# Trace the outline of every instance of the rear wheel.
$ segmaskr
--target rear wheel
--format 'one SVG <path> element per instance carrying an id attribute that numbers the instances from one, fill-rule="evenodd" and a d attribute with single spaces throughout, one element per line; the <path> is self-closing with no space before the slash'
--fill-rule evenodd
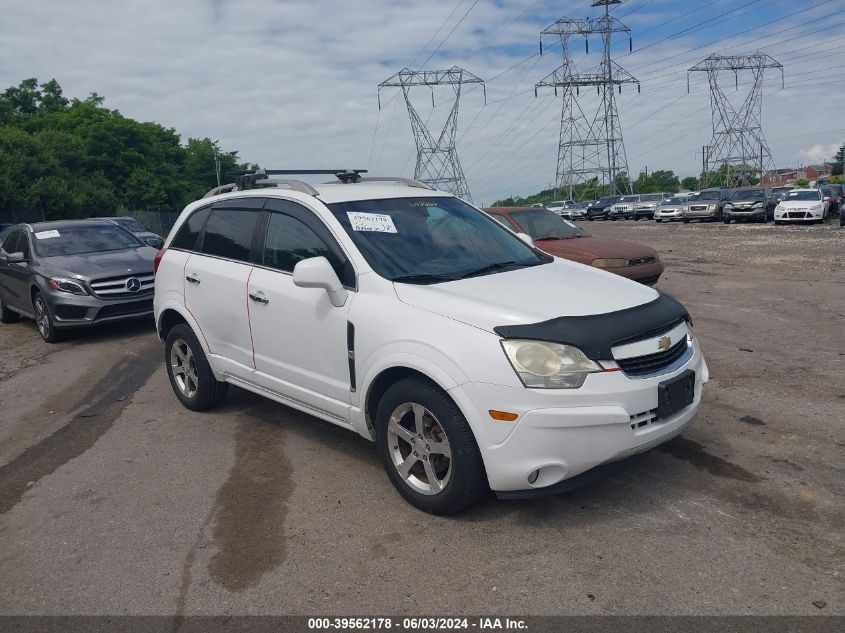
<path id="1" fill-rule="evenodd" d="M 186 408 L 196 411 L 208 410 L 219 406 L 224 400 L 228 390 L 228 383 L 217 381 L 200 344 L 192 329 L 187 324 L 181 324 L 172 328 L 167 336 L 165 346 L 165 359 L 169 379 L 174 392 L 179 400 Z"/>
<path id="2" fill-rule="evenodd" d="M 683 223 L 685 224 L 689 224 L 690 220 L 687 218 L 683 218 Z"/>
<path id="3" fill-rule="evenodd" d="M 729 225 L 731 221 L 730 218 L 723 218 L 723 223 L 727 225 L 728 223 Z"/>
<path id="4" fill-rule="evenodd" d="M 5 324 L 17 322 L 20 318 L 19 314 L 9 309 L 4 303 L 2 297 L 2 293 L 0 293 L 0 322 Z"/>
<path id="5" fill-rule="evenodd" d="M 36 292 L 33 298 L 33 305 L 35 316 L 35 321 L 40 334 L 45 342 L 52 343 L 60 342 L 64 338 L 63 333 L 55 328 L 55 324 L 44 296 L 41 292 Z"/>
<path id="6" fill-rule="evenodd" d="M 473 434 L 464 416 L 452 400 L 442 390 L 424 379 L 409 378 L 400 381 L 388 388 L 378 405 L 376 416 L 376 430 L 379 453 L 388 476 L 395 487 L 408 502 L 425 511 L 436 514 L 454 514 L 475 503 L 488 489 L 482 460 Z"/>

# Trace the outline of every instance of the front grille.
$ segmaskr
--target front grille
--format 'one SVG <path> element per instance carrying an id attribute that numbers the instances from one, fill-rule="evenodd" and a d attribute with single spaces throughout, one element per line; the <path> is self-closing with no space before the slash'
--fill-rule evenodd
<path id="1" fill-rule="evenodd" d="M 637 265 L 650 264 L 655 262 L 655 256 L 644 256 L 646 257 L 634 258 L 628 260 L 628 265 L 632 266 Z"/>
<path id="2" fill-rule="evenodd" d="M 807 212 L 803 211 L 799 211 L 797 212 L 788 212 L 787 214 L 788 218 L 795 219 L 803 219 L 807 217 L 809 217 L 808 216 Z"/>
<path id="3" fill-rule="evenodd" d="M 630 358 L 622 359 L 617 359 L 617 364 L 627 376 L 642 376 L 654 374 L 669 366 L 681 357 L 688 348 L 686 336 L 677 343 L 668 349 L 652 354 Z"/>
<path id="4" fill-rule="evenodd" d="M 692 205 L 688 208 L 692 211 L 706 211 L 709 207 L 705 205 Z"/>
<path id="5" fill-rule="evenodd" d="M 96 316 L 97 320 L 110 317 L 138 314 L 142 314 L 153 310 L 153 301 L 151 298 L 143 300 L 134 301 L 117 304 L 107 305 L 101 308 Z"/>
<path id="6" fill-rule="evenodd" d="M 154 282 L 155 276 L 151 273 L 145 273 L 137 275 L 125 275 L 113 277 L 97 279 L 91 282 L 91 287 L 95 295 L 105 298 L 113 299 L 145 296 L 153 292 Z M 138 283 L 138 291 L 130 291 L 130 280 L 135 279 Z"/>

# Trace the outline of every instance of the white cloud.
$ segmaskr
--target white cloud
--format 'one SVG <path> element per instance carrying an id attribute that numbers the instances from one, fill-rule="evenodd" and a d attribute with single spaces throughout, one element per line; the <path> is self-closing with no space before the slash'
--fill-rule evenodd
<path id="1" fill-rule="evenodd" d="M 241 0 L 179 0 L 39 2 L 6 0 L 0 30 L 0 86 L 12 85 L 27 77 L 56 78 L 69 96 L 83 97 L 93 90 L 106 96 L 106 105 L 141 120 L 155 120 L 188 136 L 219 138 L 224 147 L 238 149 L 242 158 L 270 167 L 369 167 L 373 172 L 412 175 L 415 153 L 407 115 L 399 98 L 377 111 L 376 85 L 404 66 L 422 62 L 472 3 L 465 0 L 425 54 L 423 49 L 455 6 L 455 1 L 370 0 L 352 5 L 342 0 Z M 819 42 L 819 30 L 811 25 L 777 37 L 773 31 L 823 15 L 820 8 L 756 33 L 746 34 L 711 45 L 707 43 L 743 28 L 742 18 L 621 57 L 619 62 L 642 80 L 642 95 L 627 86 L 618 102 L 631 170 L 670 168 L 683 176 L 698 173 L 700 147 L 710 141 L 709 97 L 704 77 L 697 77 L 686 96 L 686 69 L 707 54 L 733 46 L 733 53 L 759 48 L 794 60 L 786 64 L 787 90 L 779 90 L 779 80 L 767 83 L 762 121 L 778 166 L 789 165 L 827 148 L 845 133 L 821 132 L 837 127 L 841 75 L 823 69 L 838 62 L 834 46 L 843 44 L 843 28 L 826 27 L 822 40 L 831 40 L 825 47 L 796 51 Z M 549 185 L 555 174 L 560 103 L 547 93 L 534 100 L 533 85 L 561 62 L 558 48 L 488 83 L 486 108 L 480 91 L 467 92 L 461 104 L 458 151 L 476 202 L 487 202 L 511 194 L 529 194 Z M 428 67 L 462 66 L 483 78 L 491 78 L 536 50 L 540 30 L 562 13 L 582 17 L 591 12 L 585 0 L 498 2 L 481 0 Z M 657 38 L 656 33 L 636 34 L 690 8 L 659 0 L 624 19 L 633 26 L 635 47 Z M 432 114 L 432 127 L 447 109 L 440 107 Z M 587 59 L 576 56 L 586 67 L 596 62 L 594 53 Z M 422 116 L 428 93 L 419 94 Z M 827 83 L 831 74 L 840 78 L 838 84 Z M 510 25 L 529 5 L 532 9 Z"/>

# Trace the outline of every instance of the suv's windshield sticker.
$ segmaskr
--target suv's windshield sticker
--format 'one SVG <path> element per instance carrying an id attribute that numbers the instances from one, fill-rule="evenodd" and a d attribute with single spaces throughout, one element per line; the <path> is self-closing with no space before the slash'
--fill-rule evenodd
<path id="1" fill-rule="evenodd" d="M 59 238 L 60 236 L 58 230 L 50 230 L 46 231 L 37 232 L 34 234 L 37 239 L 42 239 Z"/>
<path id="2" fill-rule="evenodd" d="M 381 214 L 354 212 L 346 212 L 353 230 L 358 231 L 365 231 L 391 233 L 398 233 L 392 219 L 389 215 Z"/>

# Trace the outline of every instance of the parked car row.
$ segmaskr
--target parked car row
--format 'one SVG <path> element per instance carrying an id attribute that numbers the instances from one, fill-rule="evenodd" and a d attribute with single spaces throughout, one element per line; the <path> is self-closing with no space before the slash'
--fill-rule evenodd
<path id="1" fill-rule="evenodd" d="M 729 223 L 743 221 L 767 222 L 774 220 L 775 224 L 790 222 L 822 222 L 831 215 L 839 215 L 841 226 L 845 226 L 845 185 L 826 185 L 818 188 L 795 189 L 790 187 L 771 189 L 759 187 L 750 187 L 733 190 L 725 188 L 710 188 L 684 194 L 655 193 L 605 197 L 588 205 L 582 217 L 573 215 L 573 219 L 601 220 L 640 219 L 646 218 L 661 222 L 680 221 L 684 223 L 708 221 Z"/>

